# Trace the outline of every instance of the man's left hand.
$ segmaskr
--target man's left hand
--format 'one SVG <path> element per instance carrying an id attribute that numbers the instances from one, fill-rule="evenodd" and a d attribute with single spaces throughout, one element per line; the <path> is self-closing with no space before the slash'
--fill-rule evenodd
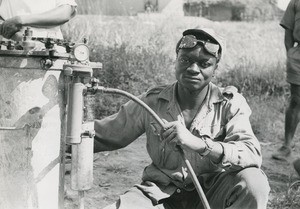
<path id="1" fill-rule="evenodd" d="M 162 135 L 163 139 L 167 141 L 166 142 L 174 144 L 174 148 L 178 145 L 191 149 L 195 151 L 200 150 L 205 148 L 205 144 L 201 138 L 199 138 L 193 135 L 183 124 L 178 121 L 173 121 L 175 122 L 169 122 L 165 123 L 165 130 L 163 130 Z"/>

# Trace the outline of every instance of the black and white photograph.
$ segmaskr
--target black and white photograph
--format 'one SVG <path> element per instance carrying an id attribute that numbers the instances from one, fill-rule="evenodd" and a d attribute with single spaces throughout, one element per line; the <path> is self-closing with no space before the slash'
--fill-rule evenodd
<path id="1" fill-rule="evenodd" d="M 300 101 L 300 0 L 0 0 L 0 209 L 300 209 Z"/>

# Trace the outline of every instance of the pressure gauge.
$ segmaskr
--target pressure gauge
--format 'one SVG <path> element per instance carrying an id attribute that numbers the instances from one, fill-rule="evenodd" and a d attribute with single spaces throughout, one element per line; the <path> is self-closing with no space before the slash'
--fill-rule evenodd
<path id="1" fill-rule="evenodd" d="M 84 44 L 80 44 L 74 47 L 74 55 L 77 60 L 81 62 L 86 61 L 89 59 L 89 48 Z"/>

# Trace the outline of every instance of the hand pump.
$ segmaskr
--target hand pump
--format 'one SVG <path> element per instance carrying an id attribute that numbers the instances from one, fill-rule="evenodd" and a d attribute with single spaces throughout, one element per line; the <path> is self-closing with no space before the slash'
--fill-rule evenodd
<path id="1" fill-rule="evenodd" d="M 94 138 L 94 130 L 83 130 L 84 120 L 84 95 L 87 89 L 85 85 L 93 75 L 93 68 L 101 68 L 101 64 L 89 63 L 89 51 L 85 43 L 82 44 L 74 45 L 69 48 L 71 56 L 70 59 L 70 63 L 64 65 L 64 74 L 69 81 L 67 89 L 68 98 L 67 103 L 67 127 L 66 140 L 72 147 L 71 172 L 71 189 L 78 191 L 78 204 L 80 209 L 84 209 L 84 195 L 85 191 L 91 189 L 93 184 L 93 160 Z"/>

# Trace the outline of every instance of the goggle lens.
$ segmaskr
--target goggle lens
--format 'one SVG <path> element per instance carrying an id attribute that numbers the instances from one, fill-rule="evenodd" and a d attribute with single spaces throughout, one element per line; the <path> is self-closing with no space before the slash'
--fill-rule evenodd
<path id="1" fill-rule="evenodd" d="M 217 57 L 220 46 L 217 44 L 212 43 L 208 41 L 199 40 L 193 35 L 185 35 L 187 36 L 183 36 L 179 46 L 178 48 L 181 49 L 189 49 L 193 48 L 199 43 L 201 43 L 207 52 L 211 54 L 216 57 Z"/>

